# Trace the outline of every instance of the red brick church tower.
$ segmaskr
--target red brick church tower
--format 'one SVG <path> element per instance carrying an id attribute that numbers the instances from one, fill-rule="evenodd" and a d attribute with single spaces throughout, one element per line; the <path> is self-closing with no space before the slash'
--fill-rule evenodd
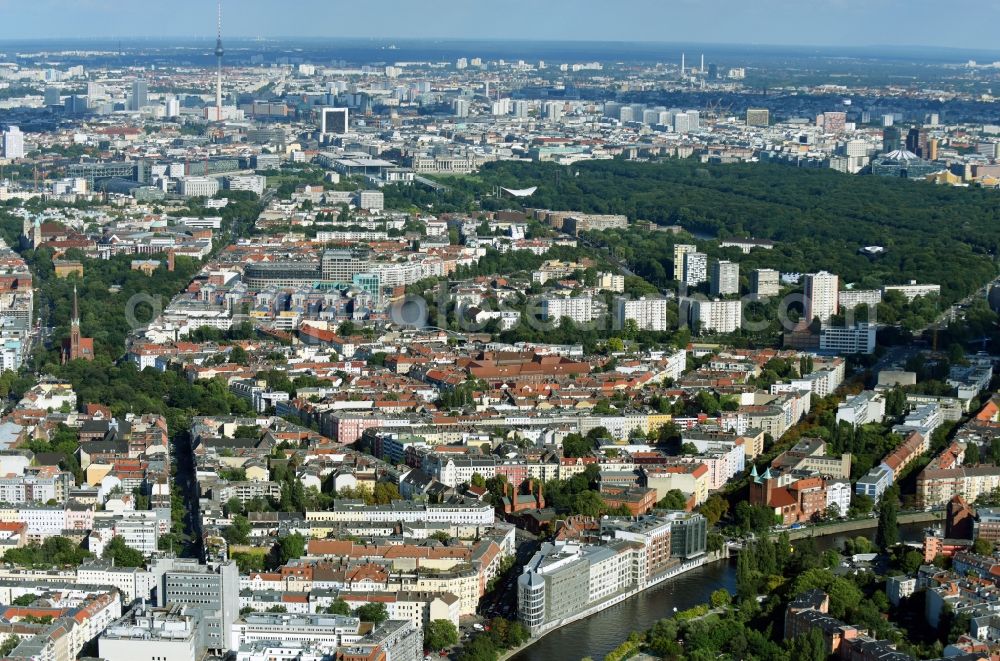
<path id="1" fill-rule="evenodd" d="M 94 360 L 93 343 L 93 339 L 89 338 L 81 337 L 79 313 L 78 308 L 77 290 L 74 285 L 73 311 L 71 321 L 70 335 L 69 339 L 63 342 L 63 352 L 62 361 L 64 364 L 69 361 L 79 359 L 90 360 Z"/>

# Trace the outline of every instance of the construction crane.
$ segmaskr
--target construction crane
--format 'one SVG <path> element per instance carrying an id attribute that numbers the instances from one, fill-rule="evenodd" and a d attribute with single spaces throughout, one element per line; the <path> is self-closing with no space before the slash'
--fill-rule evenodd
<path id="1" fill-rule="evenodd" d="M 723 99 L 720 98 L 714 101 L 710 101 L 706 104 L 705 109 L 706 116 L 718 118 L 730 114 L 733 108 L 732 104 L 725 104 Z"/>

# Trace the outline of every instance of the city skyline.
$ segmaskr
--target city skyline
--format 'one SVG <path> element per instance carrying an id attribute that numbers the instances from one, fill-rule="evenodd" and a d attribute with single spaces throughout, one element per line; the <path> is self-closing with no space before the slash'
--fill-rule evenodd
<path id="1" fill-rule="evenodd" d="M 1000 128 L 1000 51 L 987 50 L 1000 3 L 932 5 L 925 0 L 635 0 L 619 6 L 590 0 L 531 2 L 276 0 L 0 0 L 0 640 L 0 659 L 395 661 L 618 658 L 903 661 L 995 661 L 1000 644 Z"/>
<path id="2" fill-rule="evenodd" d="M 540 7 L 526 0 L 515 0 L 503 8 L 508 20 L 496 20 L 496 12 L 490 7 L 448 0 L 417 3 L 389 0 L 376 7 L 303 0 L 295 3 L 297 11 L 281 11 L 265 0 L 246 0 L 225 18 L 224 32 L 234 38 L 476 39 L 668 43 L 743 44 L 812 47 L 931 47 L 993 51 L 995 40 L 990 26 L 1000 15 L 1000 9 L 960 0 L 951 7 L 959 13 L 966 9 L 984 19 L 965 24 L 961 32 L 941 33 L 937 5 L 927 1 L 882 0 L 871 3 L 843 0 L 821 3 L 792 3 L 787 0 L 766 0 L 752 5 L 731 0 L 683 1 L 668 5 L 650 0 L 636 0 L 628 13 L 609 11 L 593 0 L 557 0 Z M 168 5 L 128 2 L 41 0 L 30 4 L 0 0 L 0 7 L 7 19 L 0 28 L 0 42 L 30 39 L 170 38 L 211 38 L 215 22 L 215 3 L 183 0 Z M 905 29 L 892 29 L 905 21 Z"/>

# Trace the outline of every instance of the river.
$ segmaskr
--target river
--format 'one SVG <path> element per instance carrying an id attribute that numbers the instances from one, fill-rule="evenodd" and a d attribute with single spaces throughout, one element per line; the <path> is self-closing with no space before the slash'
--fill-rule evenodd
<path id="1" fill-rule="evenodd" d="M 630 632 L 646 630 L 660 619 L 671 616 L 675 610 L 684 610 L 709 601 L 711 593 L 721 587 L 733 592 L 736 584 L 735 560 L 707 564 L 578 622 L 567 625 L 550 633 L 537 642 L 512 657 L 512 661 L 528 661 L 577 660 L 587 656 L 599 660 L 625 640 Z M 820 549 L 842 548 L 845 539 L 859 536 L 874 537 L 874 529 L 815 538 Z M 920 541 L 926 524 L 909 524 L 900 526 L 900 536 L 903 541 Z"/>

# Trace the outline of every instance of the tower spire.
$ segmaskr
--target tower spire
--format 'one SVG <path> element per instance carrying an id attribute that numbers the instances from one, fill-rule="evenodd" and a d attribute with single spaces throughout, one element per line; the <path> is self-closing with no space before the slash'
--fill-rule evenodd
<path id="1" fill-rule="evenodd" d="M 75 284 L 74 285 L 73 312 L 72 315 L 72 323 L 79 325 L 78 299 L 77 296 L 77 288 Z"/>
<path id="2" fill-rule="evenodd" d="M 221 38 L 222 22 L 222 0 L 218 0 L 217 7 L 217 43 L 215 53 L 217 60 L 216 102 L 216 120 L 221 121 L 222 117 L 221 113 L 222 101 L 222 60 L 224 52 Z"/>

